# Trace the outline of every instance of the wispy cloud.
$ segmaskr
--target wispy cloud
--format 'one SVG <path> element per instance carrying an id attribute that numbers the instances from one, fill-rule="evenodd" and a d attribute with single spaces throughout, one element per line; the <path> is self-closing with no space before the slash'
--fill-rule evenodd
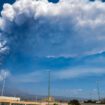
<path id="1" fill-rule="evenodd" d="M 51 74 L 53 81 L 60 80 L 69 79 L 82 78 L 90 76 L 103 76 L 101 75 L 105 74 L 105 72 L 104 68 L 82 68 L 84 67 L 80 68 L 75 67 L 73 68 L 68 69 L 53 71 L 51 71 Z M 39 71 L 28 73 L 21 74 L 17 75 L 13 75 L 10 77 L 12 81 L 22 83 L 37 83 L 42 82 L 48 80 L 48 71 L 47 73 L 44 69 L 43 71 Z"/>
<path id="2" fill-rule="evenodd" d="M 81 88 L 74 88 L 73 90 L 72 88 L 66 88 L 66 89 L 63 88 L 63 89 L 57 89 L 57 88 L 53 90 L 53 93 L 54 95 L 57 93 L 58 93 L 59 95 L 64 96 L 66 94 L 66 98 L 68 95 L 69 97 L 76 97 L 77 96 L 78 98 L 81 97 L 83 95 L 83 93 L 86 95 L 84 91 L 84 89 L 81 89 Z M 54 93 L 55 93 L 55 94 Z"/>
<path id="3" fill-rule="evenodd" d="M 79 67 L 74 68 L 76 67 L 65 70 L 56 71 L 54 74 L 57 79 L 68 79 L 77 78 L 89 76 L 100 76 L 104 74 L 105 74 L 105 69 L 103 68 L 90 68 L 86 67 L 88 68 L 82 67 L 81 68 Z"/>
<path id="4" fill-rule="evenodd" d="M 10 76 L 10 72 L 7 70 L 2 70 L 4 69 L 0 70 L 0 81 L 1 81 L 5 79 Z"/>
<path id="5" fill-rule="evenodd" d="M 10 80 L 17 83 L 36 83 L 44 81 L 46 79 L 46 75 L 45 72 L 37 71 L 35 72 L 27 73 L 16 75 L 11 75 Z"/>

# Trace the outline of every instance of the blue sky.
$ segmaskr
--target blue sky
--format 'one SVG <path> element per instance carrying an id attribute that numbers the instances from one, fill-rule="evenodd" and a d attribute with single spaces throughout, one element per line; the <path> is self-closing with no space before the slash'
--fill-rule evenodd
<path id="1" fill-rule="evenodd" d="M 49 69 L 51 72 L 51 94 L 57 96 L 78 97 L 93 98 L 97 98 L 97 81 L 99 81 L 100 87 L 101 97 L 105 97 L 105 64 L 105 30 L 104 28 L 105 24 L 104 19 L 105 5 L 102 1 L 91 2 L 87 0 L 74 1 L 72 0 L 62 0 L 62 2 L 59 1 L 57 4 L 54 4 L 44 1 L 38 4 L 40 5 L 33 5 L 38 3 L 36 2 L 22 2 L 19 0 L 19 4 L 17 1 L 14 5 L 5 4 L 3 12 L 1 8 L 0 33 L 0 39 L 1 37 L 0 44 L 0 63 L 1 73 L 0 78 L 2 83 L 3 77 L 3 72 L 7 72 L 7 78 L 6 76 L 7 84 L 11 84 L 16 87 L 24 91 L 34 94 L 47 95 L 47 91 L 48 71 Z M 12 3 L 15 1 L 7 0 L 8 3 Z M 4 4 L 3 0 L 0 7 L 2 8 L 3 4 Z M 76 7 L 76 3 L 78 4 Z M 89 11 L 93 11 L 90 13 Z"/>

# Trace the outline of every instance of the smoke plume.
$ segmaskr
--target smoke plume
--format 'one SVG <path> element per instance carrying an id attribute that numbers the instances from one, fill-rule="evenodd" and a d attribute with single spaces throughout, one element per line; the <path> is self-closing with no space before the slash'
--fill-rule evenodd
<path id="1" fill-rule="evenodd" d="M 12 54 L 17 54 L 15 53 L 31 56 L 56 56 L 54 57 L 62 56 L 71 57 L 88 55 L 100 53 L 105 51 L 105 28 L 104 30 L 105 24 L 105 4 L 100 1 L 90 2 L 87 0 L 61 0 L 56 4 L 50 3 L 46 0 L 16 0 L 16 2 L 12 5 L 7 3 L 3 5 L 3 10 L 1 11 L 0 26 L 1 33 L 0 36 L 0 48 L 0 55 L 1 55 L 9 51 Z"/>

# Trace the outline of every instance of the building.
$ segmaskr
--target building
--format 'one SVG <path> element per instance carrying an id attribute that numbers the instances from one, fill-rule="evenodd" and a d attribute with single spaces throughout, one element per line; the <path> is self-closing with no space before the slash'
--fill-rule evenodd
<path id="1" fill-rule="evenodd" d="M 54 102 L 55 101 L 54 97 L 49 96 L 51 97 L 47 98 L 49 97 L 42 99 L 42 101 L 46 102 L 50 101 L 48 102 Z"/>
<path id="2" fill-rule="evenodd" d="M 24 101 L 22 100 L 18 97 L 12 97 L 0 96 L 0 105 L 48 105 L 48 98 L 46 98 L 36 102 L 37 101 Z M 64 102 L 60 102 L 54 101 L 56 100 L 52 97 L 49 98 L 50 102 L 49 100 L 49 105 L 55 105 L 53 104 L 60 105 L 68 105 L 68 103 Z"/>
<path id="3" fill-rule="evenodd" d="M 16 101 L 20 101 L 20 98 L 18 97 L 10 97 L 0 96 L 0 100 L 9 100 Z"/>
<path id="4" fill-rule="evenodd" d="M 49 105 L 47 104 L 52 105 L 68 105 L 68 103 L 66 102 L 60 102 L 55 100 L 53 96 L 52 98 L 51 95 L 48 99 L 48 97 L 41 100 L 40 105 Z"/>
<path id="5" fill-rule="evenodd" d="M 22 100 L 18 97 L 12 97 L 0 96 L 0 105 L 39 105 L 39 103 L 38 102 L 24 101 L 20 101 Z"/>

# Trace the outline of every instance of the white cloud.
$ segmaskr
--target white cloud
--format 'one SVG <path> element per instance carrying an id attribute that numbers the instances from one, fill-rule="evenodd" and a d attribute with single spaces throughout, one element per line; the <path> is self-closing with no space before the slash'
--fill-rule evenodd
<path id="1" fill-rule="evenodd" d="M 105 50 L 105 28 L 104 30 L 105 24 L 105 4 L 100 1 L 90 2 L 87 0 L 86 1 L 82 0 L 61 0 L 59 3 L 55 4 L 47 2 L 47 0 L 42 1 L 42 0 L 36 1 L 38 0 L 17 0 L 13 5 L 7 4 L 3 6 L 4 8 L 1 13 L 2 16 L 0 20 L 0 27 L 2 31 L 2 35 L 7 37 L 7 41 L 10 42 L 8 46 L 17 52 L 18 51 L 24 53 L 22 54 L 27 54 L 37 56 L 63 56 L 70 57 L 88 55 L 104 52 Z"/>
<path id="2" fill-rule="evenodd" d="M 1 32 L 0 35 L 0 56 L 1 56 L 7 53 L 9 49 L 7 45 L 7 41 L 3 38 Z"/>

